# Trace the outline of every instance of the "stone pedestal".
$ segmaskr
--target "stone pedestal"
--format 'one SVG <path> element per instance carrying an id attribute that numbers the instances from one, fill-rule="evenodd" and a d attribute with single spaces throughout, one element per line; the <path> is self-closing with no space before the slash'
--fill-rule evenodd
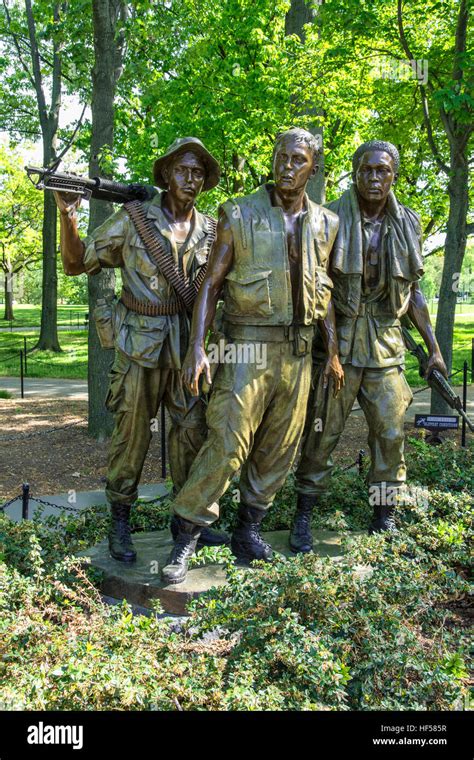
<path id="1" fill-rule="evenodd" d="M 104 575 L 101 590 L 103 594 L 119 599 L 125 598 L 129 603 L 149 608 L 152 600 L 159 599 L 166 613 L 182 615 L 186 612 L 186 606 L 191 599 L 214 586 L 219 586 L 226 583 L 225 573 L 221 565 L 204 565 L 190 570 L 184 583 L 173 585 L 166 585 L 161 581 L 160 570 L 165 564 L 172 545 L 172 539 L 169 531 L 158 531 L 133 534 L 133 541 L 137 551 L 137 561 L 129 564 L 122 563 L 110 557 L 107 540 L 80 554 L 90 558 L 92 566 L 102 571 Z M 315 542 L 313 551 L 320 556 L 329 556 L 335 559 L 341 556 L 340 535 L 334 532 L 319 530 L 313 532 Z M 288 545 L 288 531 L 277 531 L 262 534 L 267 542 L 271 544 L 275 551 L 288 557 L 293 556 Z"/>

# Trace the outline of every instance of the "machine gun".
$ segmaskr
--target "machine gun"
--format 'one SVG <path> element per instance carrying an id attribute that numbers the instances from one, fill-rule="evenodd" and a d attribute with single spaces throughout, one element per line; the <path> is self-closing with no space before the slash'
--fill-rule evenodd
<path id="1" fill-rule="evenodd" d="M 433 369 L 427 378 L 425 375 L 428 363 L 428 355 L 425 349 L 422 345 L 417 343 L 406 327 L 402 325 L 402 331 L 405 344 L 410 353 L 417 358 L 419 365 L 419 373 L 421 377 L 425 378 L 429 386 L 434 390 L 447 402 L 450 407 L 458 412 L 466 422 L 470 430 L 474 433 L 474 427 L 463 408 L 461 400 L 441 373 L 437 369 Z"/>
<path id="2" fill-rule="evenodd" d="M 55 171 L 58 165 L 57 161 L 52 167 L 48 168 L 29 166 L 25 167 L 28 177 L 38 190 L 55 190 L 59 192 L 72 193 L 89 200 L 90 198 L 117 203 L 125 203 L 133 200 L 148 201 L 157 193 L 157 189 L 151 185 L 125 184 L 106 179 L 100 177 L 86 178 L 70 173 L 59 173 Z M 37 175 L 37 180 L 32 178 Z"/>

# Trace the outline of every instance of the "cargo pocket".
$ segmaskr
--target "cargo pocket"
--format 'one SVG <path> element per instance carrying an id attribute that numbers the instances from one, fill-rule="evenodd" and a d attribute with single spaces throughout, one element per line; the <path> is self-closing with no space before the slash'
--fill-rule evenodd
<path id="1" fill-rule="evenodd" d="M 399 374 L 399 379 L 401 384 L 402 390 L 402 395 L 405 405 L 405 409 L 408 409 L 412 402 L 414 397 L 411 389 L 406 379 L 406 378 L 403 370 L 401 366 L 397 367 Z"/>
<path id="2" fill-rule="evenodd" d="M 125 379 L 131 366 L 131 360 L 123 355 L 121 352 L 117 351 L 114 363 L 109 374 L 110 382 L 108 392 L 105 401 L 105 405 L 108 410 L 112 412 L 117 412 L 120 406 L 124 409 L 123 404 L 125 396 Z"/>
<path id="3" fill-rule="evenodd" d="M 164 342 L 169 332 L 166 328 L 167 318 L 163 316 L 153 317 L 142 315 L 129 311 L 124 321 L 122 329 L 117 341 L 117 346 L 123 349 L 124 353 L 146 366 L 152 367 L 157 365 Z"/>
<path id="4" fill-rule="evenodd" d="M 105 299 L 98 299 L 97 304 L 93 311 L 93 315 L 100 344 L 103 349 L 110 349 L 114 347 L 114 329 L 113 308 L 113 304 Z"/>
<path id="5" fill-rule="evenodd" d="M 333 283 L 331 279 L 324 268 L 325 267 L 315 266 L 315 305 L 313 318 L 324 318 L 326 315 L 332 291 Z"/>
<path id="6" fill-rule="evenodd" d="M 389 315 L 374 315 L 372 319 L 377 337 L 377 341 L 373 348 L 374 354 L 377 359 L 381 361 L 398 357 L 402 360 L 405 354 L 405 346 L 401 326 L 399 320 Z"/>
<path id="7" fill-rule="evenodd" d="M 140 274 L 146 278 L 150 278 L 158 274 L 158 269 L 156 265 L 149 255 L 147 250 L 138 233 L 130 238 L 130 250 L 128 268 L 136 270 Z"/>
<path id="8" fill-rule="evenodd" d="M 225 296 L 224 300 L 226 316 L 248 316 L 263 317 L 272 315 L 274 311 L 272 305 L 269 278 L 272 270 L 255 272 L 246 276 L 236 272 L 230 272 L 225 279 Z"/>

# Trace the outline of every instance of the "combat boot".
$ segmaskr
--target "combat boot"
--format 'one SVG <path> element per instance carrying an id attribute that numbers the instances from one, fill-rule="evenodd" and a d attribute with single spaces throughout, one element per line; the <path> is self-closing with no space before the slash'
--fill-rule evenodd
<path id="1" fill-rule="evenodd" d="M 162 570 L 162 577 L 163 581 L 169 584 L 178 584 L 185 580 L 187 573 L 189 560 L 196 550 L 199 537 L 202 527 L 176 515 L 178 529 L 173 548 L 167 560 L 167 564 Z"/>
<path id="2" fill-rule="evenodd" d="M 244 564 L 248 564 L 254 560 L 272 561 L 273 553 L 271 546 L 264 541 L 260 535 L 259 530 L 259 526 L 265 515 L 265 512 L 259 509 L 251 507 L 241 503 L 238 510 L 237 517 L 237 522 L 231 537 L 231 549 L 238 562 Z"/>
<path id="3" fill-rule="evenodd" d="M 111 503 L 111 514 L 112 520 L 109 532 L 109 548 L 111 556 L 116 559 L 123 562 L 132 562 L 136 560 L 136 551 L 131 540 L 130 519 L 131 506 L 118 503 Z"/>
<path id="4" fill-rule="evenodd" d="M 394 518 L 394 508 L 389 506 L 374 506 L 374 513 L 373 518 L 368 530 L 369 535 L 380 532 L 388 532 L 393 533 L 397 531 L 397 530 Z"/>
<path id="5" fill-rule="evenodd" d="M 295 553 L 308 553 L 312 551 L 313 547 L 313 538 L 311 530 L 311 519 L 313 510 L 317 502 L 317 495 L 299 493 L 297 500 L 297 508 L 290 534 L 289 542 L 291 550 Z"/>
<path id="6" fill-rule="evenodd" d="M 197 551 L 205 546 L 227 546 L 230 542 L 230 537 L 224 532 L 205 527 L 202 528 L 197 544 Z M 179 530 L 178 518 L 173 514 L 170 525 L 170 529 L 174 540 L 176 540 Z"/>

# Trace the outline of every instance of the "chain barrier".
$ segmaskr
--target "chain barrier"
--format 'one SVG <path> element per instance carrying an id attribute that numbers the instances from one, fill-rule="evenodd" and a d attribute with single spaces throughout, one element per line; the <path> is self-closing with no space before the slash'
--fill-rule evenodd
<path id="1" fill-rule="evenodd" d="M 77 508 L 64 505 L 58 505 L 43 499 L 36 497 L 30 496 L 29 499 L 45 506 L 49 506 L 63 511 L 78 512 Z"/>
<path id="2" fill-rule="evenodd" d="M 98 507 L 87 507 L 84 509 L 79 510 L 75 507 L 64 505 L 55 504 L 39 497 L 35 497 L 28 493 L 27 502 L 34 501 L 44 506 L 48 506 L 63 511 L 74 512 L 74 513 L 83 515 L 84 513 L 97 510 Z M 13 503 L 24 499 L 24 493 L 20 493 L 9 500 L 0 507 L 0 512 L 2 512 Z M 160 499 L 156 499 L 155 501 Z"/>
<path id="3" fill-rule="evenodd" d="M 7 501 L 4 505 L 0 506 L 0 512 L 2 512 L 9 506 L 14 502 L 18 500 L 18 499 L 22 499 L 22 494 L 20 494 Z"/>
<path id="4" fill-rule="evenodd" d="M 11 360 L 15 358 L 18 359 L 18 353 L 12 354 L 11 356 L 3 357 L 0 359 L 0 363 L 6 362 Z"/>

